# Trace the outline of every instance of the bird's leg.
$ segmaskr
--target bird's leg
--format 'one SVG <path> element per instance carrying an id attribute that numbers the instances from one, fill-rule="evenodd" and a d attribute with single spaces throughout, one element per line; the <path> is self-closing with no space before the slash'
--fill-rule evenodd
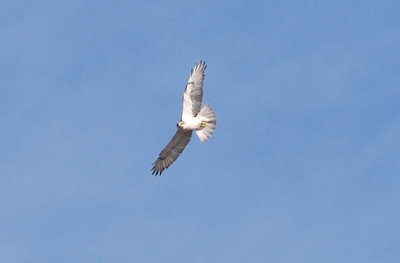
<path id="1" fill-rule="evenodd" d="M 207 123 L 206 121 L 202 121 L 201 124 L 201 128 L 205 128 Z"/>

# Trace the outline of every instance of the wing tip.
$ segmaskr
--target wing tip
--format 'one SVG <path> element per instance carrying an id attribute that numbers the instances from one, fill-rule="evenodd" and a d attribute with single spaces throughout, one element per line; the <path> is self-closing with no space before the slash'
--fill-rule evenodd
<path id="1" fill-rule="evenodd" d="M 151 170 L 152 171 L 152 175 L 157 176 L 161 176 L 161 175 L 163 171 L 164 170 L 161 170 L 157 168 L 154 166 L 153 166 Z"/>
<path id="2" fill-rule="evenodd" d="M 194 67 L 195 68 L 191 69 L 191 74 L 192 76 L 193 72 L 198 71 L 202 71 L 204 72 L 206 70 L 207 66 L 205 61 L 201 60 L 200 61 L 199 63 L 196 62 Z"/>
<path id="3" fill-rule="evenodd" d="M 150 169 L 152 173 L 152 175 L 156 176 L 161 175 L 164 169 L 161 169 L 155 166 L 157 166 L 157 162 L 156 160 L 153 164 L 153 167 Z"/>

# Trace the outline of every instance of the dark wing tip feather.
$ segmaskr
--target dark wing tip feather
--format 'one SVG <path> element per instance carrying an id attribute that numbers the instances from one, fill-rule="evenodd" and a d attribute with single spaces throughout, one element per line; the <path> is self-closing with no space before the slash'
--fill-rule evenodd
<path id="1" fill-rule="evenodd" d="M 203 69 L 203 72 L 207 67 L 206 62 L 202 60 L 201 59 L 199 63 L 196 62 L 194 68 L 191 69 L 191 76 L 195 70 L 196 71 Z"/>
<path id="2" fill-rule="evenodd" d="M 160 153 L 160 155 L 158 159 L 153 163 L 153 167 L 151 168 L 152 174 L 153 175 L 157 176 L 162 174 L 162 172 L 168 168 L 175 160 L 171 159 L 171 157 L 169 156 L 162 156 L 162 153 Z"/>
<path id="3" fill-rule="evenodd" d="M 162 173 L 165 168 L 163 170 L 161 167 L 161 169 L 158 167 L 156 167 L 156 161 L 153 165 L 152 169 L 151 167 L 152 175 L 153 175 L 157 176 L 162 174 Z"/>

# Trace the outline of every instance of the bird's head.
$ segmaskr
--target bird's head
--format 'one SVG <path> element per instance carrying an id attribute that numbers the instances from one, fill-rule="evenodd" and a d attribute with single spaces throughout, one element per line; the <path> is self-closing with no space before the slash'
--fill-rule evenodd
<path id="1" fill-rule="evenodd" d="M 183 127 L 184 123 L 182 120 L 178 123 L 177 122 L 177 127 Z"/>

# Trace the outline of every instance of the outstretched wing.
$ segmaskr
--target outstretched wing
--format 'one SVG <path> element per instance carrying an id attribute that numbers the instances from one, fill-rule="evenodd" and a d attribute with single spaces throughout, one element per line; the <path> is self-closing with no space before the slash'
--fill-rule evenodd
<path id="1" fill-rule="evenodd" d="M 160 152 L 158 159 L 154 163 L 152 169 L 152 174 L 159 175 L 173 163 L 183 151 L 189 142 L 192 135 L 192 130 L 184 130 L 181 128 L 179 126 L 177 131 L 171 140 L 165 148 Z"/>
<path id="2" fill-rule="evenodd" d="M 186 86 L 183 98 L 183 105 L 182 120 L 190 118 L 197 115 L 200 110 L 201 106 L 203 93 L 203 89 L 204 73 L 207 66 L 204 61 L 200 61 L 200 63 L 195 65 L 194 69 L 192 69 L 188 83 Z"/>

